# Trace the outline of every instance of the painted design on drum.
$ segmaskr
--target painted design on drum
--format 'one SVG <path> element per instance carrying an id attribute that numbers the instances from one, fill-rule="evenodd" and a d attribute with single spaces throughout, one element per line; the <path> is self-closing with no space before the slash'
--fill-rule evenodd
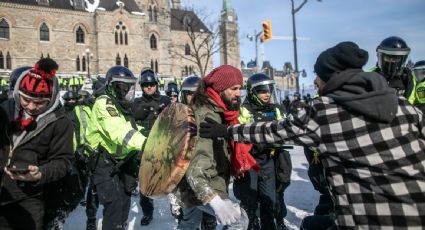
<path id="1" fill-rule="evenodd" d="M 183 177 L 193 156 L 197 139 L 196 135 L 197 131 L 194 114 L 192 110 L 186 105 L 179 103 L 173 103 L 164 109 L 158 117 L 155 122 L 148 137 L 141 161 L 139 173 L 139 181 L 140 191 L 146 196 L 153 198 L 161 198 L 174 190 Z"/>

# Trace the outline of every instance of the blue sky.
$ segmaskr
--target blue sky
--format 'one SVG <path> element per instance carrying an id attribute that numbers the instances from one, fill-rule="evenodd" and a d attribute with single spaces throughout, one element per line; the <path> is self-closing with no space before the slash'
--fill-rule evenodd
<path id="1" fill-rule="evenodd" d="M 299 68 L 307 71 L 308 77 L 300 80 L 307 87 L 312 84 L 314 77 L 313 66 L 318 55 L 324 50 L 342 41 L 354 41 L 362 48 L 369 52 L 369 61 L 365 68 L 374 66 L 376 62 L 376 46 L 385 38 L 391 36 L 398 36 L 404 39 L 411 49 L 410 58 L 413 62 L 425 59 L 425 0 L 323 0 L 319 2 L 315 0 L 308 0 L 307 4 L 296 14 L 296 20 L 297 36 L 311 38 L 307 41 L 298 41 L 298 58 Z M 249 41 L 245 36 L 261 30 L 261 21 L 271 18 L 273 35 L 286 36 L 292 36 L 291 0 L 232 0 L 232 4 L 238 16 L 241 57 L 245 62 L 255 58 L 255 49 L 254 43 Z M 284 62 L 290 61 L 294 66 L 293 44 L 291 40 L 273 40 L 264 44 L 265 59 L 270 61 L 275 68 L 282 69 Z M 210 14 L 219 16 L 223 0 L 182 0 L 183 5 L 206 11 Z M 217 55 L 214 59 L 214 66 L 219 65 L 219 58 Z M 295 0 L 297 7 L 303 0 Z"/>

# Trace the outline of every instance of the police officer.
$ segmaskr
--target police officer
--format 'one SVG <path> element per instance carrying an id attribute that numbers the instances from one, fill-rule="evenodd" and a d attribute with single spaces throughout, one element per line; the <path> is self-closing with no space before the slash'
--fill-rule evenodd
<path id="1" fill-rule="evenodd" d="M 143 134 L 147 136 L 160 112 L 168 105 L 171 103 L 169 97 L 160 95 L 158 88 L 158 79 L 156 73 L 150 69 L 146 69 L 141 72 L 140 79 L 140 85 L 143 91 L 143 95 L 141 98 L 137 98 L 134 102 L 131 109 L 134 117 L 137 123 L 143 125 Z M 147 197 L 140 193 L 140 204 L 142 208 L 143 213 L 143 217 L 141 219 L 141 225 L 149 225 L 153 218 L 153 200 Z"/>
<path id="2" fill-rule="evenodd" d="M 386 78 L 388 82 L 389 86 L 396 89 L 398 94 L 403 96 L 408 99 L 411 104 L 413 104 L 415 99 L 414 96 L 415 81 L 410 70 L 405 66 L 410 50 L 405 41 L 401 38 L 394 36 L 385 39 L 378 45 L 377 49 L 377 57 L 378 59 L 376 67 L 370 70 L 380 74 Z"/>
<path id="3" fill-rule="evenodd" d="M 138 131 L 139 129 L 130 114 L 129 107 L 134 98 L 136 79 L 131 71 L 125 67 L 121 66 L 114 66 L 109 69 L 106 75 L 106 81 L 105 94 L 98 97 L 93 106 L 91 116 L 91 123 L 88 127 L 87 132 L 87 140 L 94 152 L 90 157 L 90 167 L 93 171 L 92 179 L 97 191 L 99 202 L 104 206 L 103 215 L 103 229 L 125 229 L 130 207 L 130 201 L 131 193 L 137 185 L 136 178 L 137 168 L 133 167 L 135 162 L 135 157 L 140 150 L 146 138 Z"/>
<path id="4" fill-rule="evenodd" d="M 300 111 L 304 109 L 306 106 L 306 104 L 301 100 L 301 96 L 299 92 L 295 92 L 293 96 L 294 97 L 292 102 L 290 104 L 289 109 L 289 113 L 293 113 L 296 114 Z"/>
<path id="5" fill-rule="evenodd" d="M 415 98 L 414 105 L 418 107 L 420 109 L 425 113 L 425 60 L 421 60 L 421 61 L 416 62 L 413 67 L 413 74 L 416 81 L 415 94 Z"/>
<path id="6" fill-rule="evenodd" d="M 174 82 L 170 82 L 167 84 L 166 95 L 170 98 L 171 102 L 178 102 L 178 96 L 179 92 L 177 84 Z"/>
<path id="7" fill-rule="evenodd" d="M 250 152 L 260 166 L 260 171 L 257 173 L 251 170 L 242 177 L 234 181 L 234 192 L 236 197 L 241 200 L 241 207 L 247 211 L 249 222 L 248 229 L 260 229 L 260 224 L 262 229 L 276 229 L 275 218 L 275 211 L 279 212 L 280 206 L 277 201 L 283 194 L 283 185 L 280 183 L 289 181 L 290 170 L 290 162 L 281 162 L 288 165 L 282 168 L 289 171 L 285 175 L 280 175 L 283 177 L 278 186 L 276 181 L 276 173 L 281 173 L 276 171 L 274 157 L 278 157 L 281 154 L 286 154 L 281 147 L 275 147 L 271 148 L 261 144 L 255 144 Z M 269 121 L 282 119 L 280 108 L 276 94 L 274 80 L 270 79 L 268 75 L 261 73 L 257 73 L 248 78 L 247 85 L 247 96 L 240 109 L 239 121 L 243 124 L 247 124 L 256 121 Z M 276 223 L 283 224 L 283 216 L 276 216 Z M 258 203 L 260 207 L 260 222 L 256 214 Z M 280 186 L 282 188 L 279 192 L 275 189 Z"/>
<path id="8" fill-rule="evenodd" d="M 189 105 L 191 102 L 193 95 L 197 89 L 199 82 L 201 79 L 201 78 L 195 75 L 194 76 L 190 76 L 185 79 L 182 84 L 181 91 L 181 102 L 184 104 Z"/>

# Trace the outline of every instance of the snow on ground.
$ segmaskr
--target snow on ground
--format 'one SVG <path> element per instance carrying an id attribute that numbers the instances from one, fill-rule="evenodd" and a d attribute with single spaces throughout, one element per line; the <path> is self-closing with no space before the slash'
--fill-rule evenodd
<path id="1" fill-rule="evenodd" d="M 318 203 L 319 195 L 313 188 L 309 180 L 307 173 L 307 162 L 303 153 L 302 147 L 296 146 L 291 152 L 290 150 L 293 167 L 290 186 L 287 189 L 285 193 L 285 200 L 287 205 L 288 213 L 286 219 L 286 223 L 289 229 L 298 229 L 301 222 L 304 217 L 312 214 L 314 207 Z M 141 229 L 152 230 L 172 230 L 176 228 L 176 223 L 170 212 L 169 204 L 167 198 L 156 200 L 154 202 L 155 211 L 153 220 L 149 226 L 140 226 L 141 210 L 138 197 L 132 197 L 132 201 L 131 208 L 128 220 L 129 224 L 128 230 L 137 230 Z M 64 228 L 66 230 L 84 230 L 86 226 L 86 221 L 85 208 L 80 206 L 73 212 L 70 215 L 66 221 Z M 101 229 L 102 208 L 99 208 L 97 215 L 98 219 L 98 229 Z M 216 228 L 221 230 L 221 225 Z"/>

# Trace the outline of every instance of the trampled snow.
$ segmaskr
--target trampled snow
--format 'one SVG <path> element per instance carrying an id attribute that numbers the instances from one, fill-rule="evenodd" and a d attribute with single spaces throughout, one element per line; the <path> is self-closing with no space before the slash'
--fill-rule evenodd
<path id="1" fill-rule="evenodd" d="M 288 213 L 286 220 L 287 227 L 290 229 L 298 229 L 301 222 L 304 217 L 312 214 L 315 206 L 318 202 L 319 198 L 318 192 L 313 189 L 307 174 L 307 162 L 303 152 L 303 148 L 297 146 L 292 150 L 290 150 L 293 168 L 290 185 L 285 192 L 285 200 L 287 205 Z M 129 224 L 128 229 L 133 230 L 143 229 L 150 230 L 172 230 L 176 228 L 176 223 L 170 212 L 170 207 L 167 198 L 154 201 L 154 218 L 150 225 L 146 226 L 140 226 L 141 210 L 138 197 L 132 197 L 131 209 L 128 220 Z M 86 220 L 85 207 L 80 206 L 73 212 L 72 212 L 66 221 L 64 228 L 66 230 L 85 230 L 86 226 Z M 98 229 L 101 229 L 102 215 L 102 208 L 100 207 L 97 214 L 98 220 Z M 218 225 L 217 229 L 221 229 L 223 227 Z M 231 187 L 229 192 L 232 192 Z"/>

